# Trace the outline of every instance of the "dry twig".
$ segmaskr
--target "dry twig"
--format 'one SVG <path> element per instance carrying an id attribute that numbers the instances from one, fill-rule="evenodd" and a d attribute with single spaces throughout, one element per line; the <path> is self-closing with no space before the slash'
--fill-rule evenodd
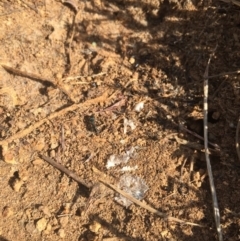
<path id="1" fill-rule="evenodd" d="M 133 197 L 127 193 L 122 190 L 111 184 L 107 181 L 110 178 L 107 178 L 106 174 L 104 174 L 95 167 L 93 167 L 93 171 L 101 175 L 103 177 L 98 178 L 99 181 L 116 192 L 120 194 L 132 202 L 156 215 L 160 216 L 162 218 L 167 221 L 174 221 L 183 224 L 194 226 L 205 227 L 202 225 L 190 222 L 185 221 L 177 218 L 172 217 L 164 213 L 160 212 L 159 211 L 144 203 Z"/>
<path id="2" fill-rule="evenodd" d="M 185 131 L 201 140 L 204 140 L 204 138 L 196 133 L 188 129 L 181 124 L 179 124 L 179 127 L 180 129 Z M 210 142 L 207 143 L 209 144 L 218 150 L 220 150 L 220 148 L 218 144 Z"/>
<path id="3" fill-rule="evenodd" d="M 184 139 L 179 138 L 177 135 L 171 137 L 174 138 L 177 142 L 179 144 L 193 149 L 198 150 L 202 152 L 205 152 L 203 145 L 200 144 L 195 142 L 190 142 Z M 208 148 L 209 154 L 218 155 L 216 156 L 220 155 L 220 151 L 217 149 L 213 149 L 209 148 L 209 150 Z"/>
<path id="4" fill-rule="evenodd" d="M 111 189 L 120 194 L 139 206 L 159 216 L 165 220 L 168 221 L 174 221 L 182 224 L 194 226 L 204 227 L 202 225 L 190 222 L 187 222 L 183 220 L 176 218 L 170 216 L 157 210 L 142 202 L 136 199 L 127 193 L 121 190 L 114 185 L 110 184 L 106 179 L 108 178 L 101 178 L 100 176 L 99 181 L 100 182 Z M 89 188 L 93 187 L 95 185 L 89 185 L 87 184 L 73 172 L 69 170 L 60 164 L 56 162 L 50 158 L 43 155 L 39 155 L 42 159 L 46 161 L 54 167 L 61 171 L 70 177 L 77 182 Z M 101 174 L 101 173 L 98 169 L 94 167 L 93 169 L 95 173 Z"/>
<path id="5" fill-rule="evenodd" d="M 208 75 L 210 62 L 213 55 L 214 54 L 211 54 L 208 61 L 205 71 L 204 76 L 204 139 L 205 155 L 210 185 L 212 197 L 214 213 L 215 222 L 217 230 L 218 236 L 219 241 L 223 241 L 222 230 L 221 231 L 220 219 L 220 215 L 217 198 L 216 193 L 216 191 L 213 178 L 212 170 L 209 156 L 208 139 L 208 121 L 207 117 L 208 113 Z M 216 47 L 214 51 L 216 50 L 217 46 Z"/>
<path id="6" fill-rule="evenodd" d="M 218 77 L 231 75 L 235 74 L 239 74 L 240 72 L 240 70 L 236 70 L 238 71 L 226 72 L 214 75 L 208 76 L 208 79 Z"/>
<path id="7" fill-rule="evenodd" d="M 66 87 L 66 86 L 61 83 L 58 81 L 45 78 L 42 77 L 38 75 L 31 73 L 27 73 L 29 72 L 19 70 L 3 64 L 0 65 L 7 71 L 12 74 L 19 76 L 28 78 L 34 80 L 38 82 L 40 82 L 45 85 L 48 84 L 55 86 L 57 88 L 58 88 L 69 97 L 70 100 L 74 103 L 75 101 L 70 92 Z"/>
<path id="8" fill-rule="evenodd" d="M 73 172 L 69 170 L 60 164 L 56 162 L 52 159 L 44 155 L 39 155 L 41 158 L 50 164 L 54 167 L 61 171 L 70 177 L 77 182 L 86 187 L 87 187 L 89 190 L 92 186 L 88 184 L 83 180 L 79 177 Z"/>
<path id="9" fill-rule="evenodd" d="M 167 221 L 174 221 L 182 224 L 194 226 L 204 227 L 204 226 L 194 223 L 185 221 L 180 219 L 169 216 L 167 214 L 160 212 L 157 210 L 133 197 L 127 193 L 123 191 L 115 186 L 111 184 L 106 182 L 107 181 L 99 177 L 99 181 L 105 185 L 109 187 L 118 193 L 125 197 L 132 202 L 156 215 L 161 217 L 162 218 Z"/>
<path id="10" fill-rule="evenodd" d="M 39 121 L 34 124 L 23 130 L 4 140 L 0 141 L 0 145 L 6 145 L 16 139 L 22 138 L 30 133 L 42 125 L 46 122 L 60 116 L 65 114 L 71 111 L 73 111 L 81 107 L 82 109 L 81 108 L 82 111 L 86 110 L 89 105 L 97 103 L 107 101 L 105 100 L 110 98 L 112 97 L 108 97 L 108 91 L 106 91 L 100 96 L 93 99 L 88 100 L 83 103 L 74 104 L 59 111 L 55 112 L 51 114 L 47 117 Z"/>

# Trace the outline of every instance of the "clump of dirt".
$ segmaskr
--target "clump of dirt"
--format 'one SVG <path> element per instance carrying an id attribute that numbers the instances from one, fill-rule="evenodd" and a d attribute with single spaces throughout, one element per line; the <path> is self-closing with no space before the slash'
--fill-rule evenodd
<path id="1" fill-rule="evenodd" d="M 240 104 L 239 91 L 239 76 L 221 73 L 237 71 L 239 55 L 239 8 L 222 2 L 184 1 L 159 1 L 153 0 L 129 1 L 93 0 L 85 1 L 21 0 L 17 1 L 3 0 L 0 4 L 0 66 L 0 133 L 1 157 L 0 240 L 7 240 L 129 240 L 217 240 L 210 191 L 203 150 L 203 141 L 183 129 L 185 128 L 202 136 L 203 108 L 203 76 L 209 56 L 217 46 L 209 71 L 209 76 L 220 75 L 209 79 L 209 141 L 219 146 L 220 150 L 210 143 L 212 167 L 220 209 L 222 230 L 225 240 L 240 240 L 240 227 L 239 162 L 235 148 L 235 136 Z M 101 184 L 94 194 L 40 158 L 38 154 L 47 156 L 74 172 L 89 186 L 97 182 L 98 174 L 92 170 L 96 167 L 108 176 L 112 183 L 118 185 L 122 177 L 128 173 L 140 180 L 147 186 L 143 202 L 162 212 L 179 219 L 200 224 L 206 227 L 195 227 L 167 221 L 133 204 L 126 208 L 117 202 L 113 191 Z M 115 165 L 107 165 L 109 158 L 114 158 L 120 162 Z"/>

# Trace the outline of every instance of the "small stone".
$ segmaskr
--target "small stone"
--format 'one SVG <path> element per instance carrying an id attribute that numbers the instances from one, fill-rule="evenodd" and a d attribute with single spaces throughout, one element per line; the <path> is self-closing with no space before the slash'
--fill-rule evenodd
<path id="1" fill-rule="evenodd" d="M 43 165 L 44 163 L 44 161 L 42 159 L 38 158 L 33 161 L 32 162 L 32 163 L 34 166 L 39 165 Z"/>
<path id="2" fill-rule="evenodd" d="M 59 145 L 59 144 L 58 140 L 54 137 L 52 137 L 51 140 L 51 149 L 56 149 Z"/>
<path id="3" fill-rule="evenodd" d="M 46 206 L 41 206 L 41 211 L 46 215 L 49 217 L 51 217 L 51 212 L 50 212 L 48 207 Z"/>
<path id="4" fill-rule="evenodd" d="M 92 231 L 94 233 L 98 233 L 100 228 L 101 228 L 101 224 L 95 221 L 94 220 L 93 225 L 92 223 L 89 227 L 90 231 Z"/>
<path id="5" fill-rule="evenodd" d="M 42 231 L 46 229 L 47 224 L 47 220 L 44 218 L 42 218 L 38 220 L 36 224 L 36 226 L 37 230 L 41 232 Z"/>
<path id="6" fill-rule="evenodd" d="M 135 105 L 134 110 L 137 112 L 141 112 L 141 111 L 144 107 L 144 102 L 142 101 L 140 102 L 139 103 Z"/>
<path id="7" fill-rule="evenodd" d="M 69 214 L 70 213 L 71 203 L 65 203 L 64 206 L 63 214 Z"/>
<path id="8" fill-rule="evenodd" d="M 58 79 L 58 80 L 62 79 L 62 74 L 61 73 L 57 73 L 56 75 L 56 79 Z"/>
<path id="9" fill-rule="evenodd" d="M 50 153 L 50 157 L 54 158 L 56 155 L 56 154 L 55 150 L 51 150 Z"/>
<path id="10" fill-rule="evenodd" d="M 29 174 L 27 170 L 22 170 L 24 171 L 19 172 L 19 176 L 22 181 L 27 181 L 29 177 Z"/>
<path id="11" fill-rule="evenodd" d="M 24 183 L 24 181 L 19 179 L 15 179 L 15 180 L 12 186 L 14 191 L 19 192 L 20 189 Z"/>
<path id="12" fill-rule="evenodd" d="M 40 138 L 40 139 L 35 142 L 34 141 L 33 148 L 34 150 L 38 151 L 42 151 L 44 149 L 45 145 L 45 139 L 44 138 Z"/>
<path id="13" fill-rule="evenodd" d="M 9 151 L 10 152 L 5 153 L 3 156 L 4 161 L 9 164 L 17 164 L 18 162 L 16 159 L 16 158 L 13 152 Z"/>
<path id="14" fill-rule="evenodd" d="M 31 221 L 25 224 L 25 228 L 27 232 L 32 234 L 36 232 L 35 226 L 33 222 L 34 221 Z"/>
<path id="15" fill-rule="evenodd" d="M 134 64 L 135 63 L 135 59 L 136 58 L 132 57 L 129 59 L 129 63 Z"/>
<path id="16" fill-rule="evenodd" d="M 7 206 L 6 206 L 3 208 L 2 215 L 4 218 L 7 218 L 13 215 L 13 211 L 11 207 Z"/>
<path id="17" fill-rule="evenodd" d="M 58 235 L 62 238 L 64 238 L 66 235 L 64 229 L 59 229 L 58 231 Z"/>
<path id="18" fill-rule="evenodd" d="M 47 234 L 45 235 L 49 234 L 50 234 L 50 233 L 52 229 L 52 228 L 51 224 L 47 224 L 47 226 L 45 230 L 44 229 L 44 234 Z"/>
<path id="19" fill-rule="evenodd" d="M 63 227 L 65 227 L 67 224 L 69 220 L 69 217 L 67 216 L 63 216 L 65 217 L 61 217 L 59 220 L 60 225 Z"/>
<path id="20" fill-rule="evenodd" d="M 168 230 L 165 230 L 161 232 L 161 236 L 164 238 L 167 236 L 168 232 Z"/>

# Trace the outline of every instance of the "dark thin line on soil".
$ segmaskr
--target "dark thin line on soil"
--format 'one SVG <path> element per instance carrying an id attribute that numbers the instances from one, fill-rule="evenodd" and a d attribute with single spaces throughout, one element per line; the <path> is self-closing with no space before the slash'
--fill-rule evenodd
<path id="1" fill-rule="evenodd" d="M 67 175 L 68 176 L 70 177 L 77 182 L 81 184 L 89 189 L 93 186 L 88 184 L 84 181 L 84 180 L 79 177 L 73 172 L 69 170 L 62 165 L 56 162 L 52 159 L 44 155 L 40 154 L 39 156 L 44 160 L 50 164 L 54 167 L 56 168 Z"/>

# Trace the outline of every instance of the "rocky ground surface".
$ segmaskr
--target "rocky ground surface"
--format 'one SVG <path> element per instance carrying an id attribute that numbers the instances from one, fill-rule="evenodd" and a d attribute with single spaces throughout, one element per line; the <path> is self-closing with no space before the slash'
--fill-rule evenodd
<path id="1" fill-rule="evenodd" d="M 81 241 L 112 240 L 152 241 L 163 240 L 202 241 L 217 240 L 211 197 L 202 140 L 182 129 L 180 125 L 203 137 L 203 76 L 211 53 L 216 49 L 209 67 L 209 76 L 220 75 L 209 79 L 209 140 L 221 149 L 212 148 L 210 155 L 219 204 L 224 240 L 233 241 L 240 239 L 240 163 L 236 153 L 235 140 L 240 104 L 239 74 L 223 75 L 239 69 L 240 8 L 235 5 L 218 1 L 184 0 L 180 1 L 168 0 L 87 0 L 83 1 L 71 0 L 64 1 L 44 0 L 35 1 L 25 0 L 1 0 L 0 5 L 0 135 L 1 154 L 0 169 L 0 240 L 76 240 Z M 198 227 L 165 221 L 160 217 L 134 204 L 127 207 L 118 202 L 120 197 L 102 184 L 98 184 L 91 192 L 43 160 L 38 154 L 47 156 L 74 172 L 88 185 L 96 184 L 101 176 L 108 182 L 126 189 L 126 181 L 133 179 L 133 186 L 138 183 L 136 196 L 143 196 L 142 202 L 173 217 L 206 226 Z M 101 173 L 94 171 L 95 166 Z M 119 162 L 112 167 L 114 161 Z"/>

